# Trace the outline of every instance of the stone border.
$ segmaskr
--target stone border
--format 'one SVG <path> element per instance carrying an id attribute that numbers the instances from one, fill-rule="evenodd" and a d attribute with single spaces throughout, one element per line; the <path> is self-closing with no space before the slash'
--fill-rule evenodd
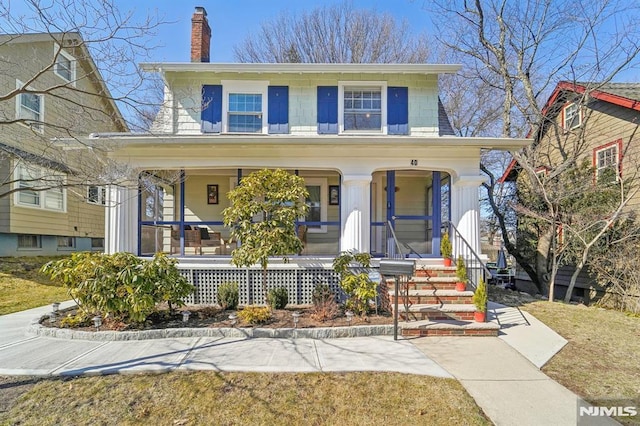
<path id="1" fill-rule="evenodd" d="M 228 338 L 278 338 L 295 339 L 299 338 L 316 339 L 327 339 L 353 337 L 384 336 L 393 335 L 393 325 L 373 325 L 338 327 L 308 328 L 282 328 L 278 329 L 266 328 L 248 328 L 226 327 L 216 328 L 210 327 L 188 328 L 174 328 L 134 331 L 101 331 L 93 332 L 59 328 L 45 327 L 39 322 L 47 317 L 43 316 L 33 320 L 28 329 L 29 333 L 39 336 L 75 340 L 106 341 L 128 341 L 173 338 L 209 337 Z"/>

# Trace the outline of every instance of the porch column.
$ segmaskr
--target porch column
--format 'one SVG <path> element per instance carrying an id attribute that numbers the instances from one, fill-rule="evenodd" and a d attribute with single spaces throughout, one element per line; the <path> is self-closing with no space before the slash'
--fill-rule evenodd
<path id="1" fill-rule="evenodd" d="M 452 182 L 451 193 L 451 220 L 461 234 L 475 252 L 480 255 L 479 208 L 479 196 L 478 189 L 485 179 L 481 176 L 460 176 Z"/>
<path id="2" fill-rule="evenodd" d="M 108 185 L 106 192 L 105 219 L 105 253 L 112 254 L 118 252 L 128 252 L 138 254 L 138 194 L 134 184 L 129 188 L 116 185 Z"/>
<path id="3" fill-rule="evenodd" d="M 340 251 L 353 250 L 359 252 L 366 253 L 370 253 L 370 228 L 371 224 L 370 213 L 370 186 L 372 179 L 371 175 L 362 176 L 360 175 L 343 175 L 341 191 L 341 232 Z"/>

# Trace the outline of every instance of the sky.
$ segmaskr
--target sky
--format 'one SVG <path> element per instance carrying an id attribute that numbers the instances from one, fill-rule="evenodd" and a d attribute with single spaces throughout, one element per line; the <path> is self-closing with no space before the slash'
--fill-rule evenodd
<path id="1" fill-rule="evenodd" d="M 251 33 L 259 30 L 262 22 L 268 21 L 284 12 L 295 14 L 305 11 L 309 11 L 319 6 L 341 3 L 340 0 L 205 0 L 198 1 L 152 0 L 116 0 L 122 11 L 131 10 L 138 16 L 157 13 L 161 20 L 168 23 L 161 27 L 153 41 L 159 47 L 151 53 L 152 61 L 165 62 L 190 62 L 190 42 L 191 18 L 196 6 L 201 6 L 206 9 L 210 26 L 212 30 L 211 51 L 211 62 L 234 62 L 233 47 L 239 44 Z M 428 30 L 430 20 L 422 7 L 424 0 L 353 0 L 354 8 L 365 8 L 390 13 L 399 20 L 406 19 L 413 33 L 420 33 Z"/>

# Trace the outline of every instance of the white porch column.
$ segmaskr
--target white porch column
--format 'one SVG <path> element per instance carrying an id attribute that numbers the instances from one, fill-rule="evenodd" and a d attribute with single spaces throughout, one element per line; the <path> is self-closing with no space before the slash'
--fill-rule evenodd
<path id="1" fill-rule="evenodd" d="M 129 188 L 110 184 L 107 188 L 107 196 L 105 208 L 105 252 L 109 254 L 120 252 L 128 252 L 137 254 L 138 250 L 137 246 L 138 240 L 138 195 L 137 191 L 133 185 Z"/>
<path id="2" fill-rule="evenodd" d="M 481 176 L 460 176 L 452 182 L 451 195 L 451 220 L 461 234 L 477 254 L 481 254 L 480 248 L 479 213 L 479 196 L 478 189 L 485 179 Z"/>
<path id="3" fill-rule="evenodd" d="M 372 179 L 371 175 L 343 175 L 341 191 L 341 232 L 340 251 L 352 250 L 365 253 L 369 253 L 370 249 L 370 227 L 371 223 L 370 214 L 370 186 Z"/>

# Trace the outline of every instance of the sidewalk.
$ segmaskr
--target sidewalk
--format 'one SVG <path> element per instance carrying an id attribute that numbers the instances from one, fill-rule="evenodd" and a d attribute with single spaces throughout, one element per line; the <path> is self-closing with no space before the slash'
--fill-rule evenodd
<path id="1" fill-rule="evenodd" d="M 29 335 L 25 333 L 33 319 L 49 312 L 48 306 L 0 317 L 0 375 L 15 375 L 66 376 L 194 370 L 272 372 L 320 372 L 383 371 L 456 378 L 496 425 L 575 425 L 577 420 L 577 396 L 542 373 L 540 369 L 567 341 L 527 313 L 524 317 L 513 308 L 492 304 L 489 308 L 489 320 L 501 322 L 501 337 L 436 337 L 394 340 L 389 336 L 342 338 L 336 339 L 292 339 L 191 337 L 127 341 L 107 341 L 69 340 Z M 597 424 L 616 424 L 613 420 L 599 418 Z"/>

